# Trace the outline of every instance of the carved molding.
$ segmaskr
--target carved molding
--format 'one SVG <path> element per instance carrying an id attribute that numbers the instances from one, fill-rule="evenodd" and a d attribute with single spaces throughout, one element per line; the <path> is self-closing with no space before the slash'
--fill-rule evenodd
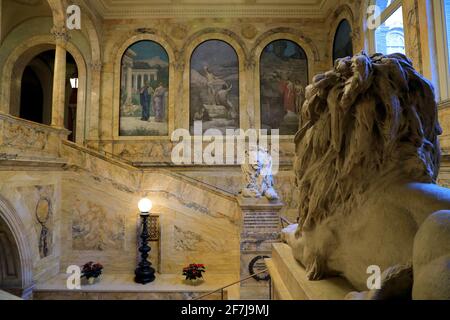
<path id="1" fill-rule="evenodd" d="M 67 129 L 61 129 L 34 123 L 8 115 L 0 114 L 0 158 L 4 160 L 20 158 L 21 159 L 55 159 L 60 158 L 61 145 L 61 141 L 67 137 L 68 133 Z"/>
<path id="2" fill-rule="evenodd" d="M 63 44 L 67 43 L 70 39 L 70 35 L 68 34 L 68 30 L 64 27 L 54 26 L 50 31 L 54 38 L 57 43 L 61 43 Z"/>
<path id="3" fill-rule="evenodd" d="M 154 17 L 218 17 L 275 17 L 310 18 L 323 19 L 329 10 L 335 3 L 335 1 L 325 0 L 317 0 L 313 2 L 306 3 L 302 3 L 298 1 L 287 1 L 281 4 L 275 0 L 270 3 L 250 0 L 231 4 L 226 1 L 211 3 L 200 3 L 185 1 L 182 3 L 171 2 L 167 3 L 152 3 L 149 1 L 136 1 L 131 5 L 125 1 L 109 0 L 97 0 L 91 2 L 95 11 L 105 19 L 119 19 L 128 18 L 132 19 Z"/>
<path id="4" fill-rule="evenodd" d="M 23 5 L 32 6 L 36 6 L 41 5 L 43 0 L 14 0 L 12 1 Z"/>
<path id="5" fill-rule="evenodd" d="M 98 61 L 95 61 L 90 63 L 90 67 L 93 72 L 101 72 L 103 67 L 103 66 L 102 62 Z"/>

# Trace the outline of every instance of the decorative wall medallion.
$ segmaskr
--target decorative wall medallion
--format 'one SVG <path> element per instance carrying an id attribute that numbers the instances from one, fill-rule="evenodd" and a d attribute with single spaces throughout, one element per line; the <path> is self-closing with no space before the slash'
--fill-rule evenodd
<path id="1" fill-rule="evenodd" d="M 258 31 L 257 30 L 253 25 L 243 25 L 241 31 L 242 36 L 248 39 L 252 39 L 256 37 Z"/>
<path id="2" fill-rule="evenodd" d="M 36 206 L 35 214 L 37 220 L 41 226 L 41 231 L 39 239 L 39 247 L 40 257 L 43 258 L 47 257 L 49 254 L 49 250 L 48 245 L 50 232 L 47 226 L 47 222 L 49 221 L 51 214 L 51 200 L 43 196 L 38 202 Z"/>
<path id="3" fill-rule="evenodd" d="M 250 275 L 254 275 L 253 278 L 257 281 L 268 281 L 270 280 L 270 276 L 269 271 L 258 274 L 256 274 L 267 269 L 264 259 L 269 258 L 271 258 L 268 256 L 257 256 L 251 260 L 249 264 L 249 271 Z"/>

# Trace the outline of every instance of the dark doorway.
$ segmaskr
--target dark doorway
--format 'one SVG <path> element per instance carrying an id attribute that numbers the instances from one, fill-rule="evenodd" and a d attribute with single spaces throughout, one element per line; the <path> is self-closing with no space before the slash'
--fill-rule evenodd
<path id="1" fill-rule="evenodd" d="M 39 123 L 43 123 L 43 115 L 44 111 L 43 98 L 43 89 L 40 81 L 38 77 L 31 67 L 27 66 L 24 71 L 22 78 L 21 92 L 21 96 L 20 117 L 24 119 Z"/>
<path id="2" fill-rule="evenodd" d="M 77 113 L 78 91 L 78 69 L 75 60 L 71 54 L 67 53 L 66 64 L 66 91 L 65 98 L 66 96 L 65 111 L 65 126 L 71 133 L 68 138 L 68 140 L 74 142 L 76 141 Z"/>
<path id="3" fill-rule="evenodd" d="M 47 50 L 37 55 L 28 63 L 23 72 L 21 80 L 20 105 L 19 116 L 24 119 L 43 124 L 51 125 L 52 99 L 55 50 Z"/>

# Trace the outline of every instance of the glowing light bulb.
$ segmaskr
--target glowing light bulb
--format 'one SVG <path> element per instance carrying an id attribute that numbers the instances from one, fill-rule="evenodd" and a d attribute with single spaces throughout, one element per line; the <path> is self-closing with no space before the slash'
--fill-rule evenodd
<path id="1" fill-rule="evenodd" d="M 141 213 L 145 214 L 149 214 L 151 210 L 153 205 L 151 200 L 147 198 L 143 198 L 139 201 L 138 206 L 138 207 Z"/>

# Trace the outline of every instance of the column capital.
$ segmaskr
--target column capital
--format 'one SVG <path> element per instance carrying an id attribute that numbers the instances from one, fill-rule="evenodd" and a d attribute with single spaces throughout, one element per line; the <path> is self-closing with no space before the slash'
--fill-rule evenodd
<path id="1" fill-rule="evenodd" d="M 94 61 L 90 63 L 90 67 L 92 71 L 99 72 L 101 72 L 103 67 L 103 65 L 101 61 Z"/>
<path id="2" fill-rule="evenodd" d="M 67 43 L 70 39 L 70 37 L 66 28 L 64 27 L 54 26 L 51 30 L 51 34 L 53 35 L 55 40 L 57 44 L 63 44 Z"/>

